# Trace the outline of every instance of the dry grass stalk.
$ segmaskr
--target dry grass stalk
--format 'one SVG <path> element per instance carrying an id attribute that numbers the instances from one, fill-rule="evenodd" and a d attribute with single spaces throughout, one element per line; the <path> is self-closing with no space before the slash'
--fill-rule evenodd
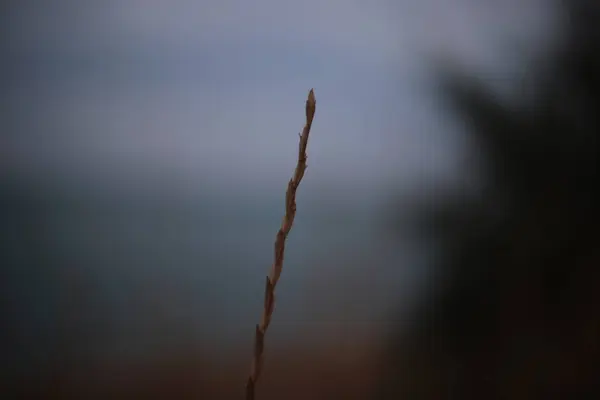
<path id="1" fill-rule="evenodd" d="M 285 212 L 281 226 L 276 236 L 274 260 L 271 270 L 266 280 L 264 307 L 260 323 L 256 325 L 254 352 L 250 375 L 247 382 L 246 391 L 246 400 L 253 400 L 255 396 L 255 387 L 261 371 L 263 362 L 264 336 L 269 325 L 274 308 L 275 298 L 274 290 L 282 271 L 286 238 L 291 229 L 296 213 L 296 191 L 305 173 L 307 156 L 306 151 L 310 131 L 316 108 L 316 102 L 313 89 L 311 89 L 306 102 L 306 124 L 300 136 L 298 159 L 296 168 L 293 176 L 289 181 L 286 193 Z"/>

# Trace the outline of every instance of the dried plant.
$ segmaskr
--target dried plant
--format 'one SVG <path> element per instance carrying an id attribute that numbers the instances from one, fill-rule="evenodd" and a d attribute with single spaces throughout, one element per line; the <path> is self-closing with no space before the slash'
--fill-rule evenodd
<path id="1" fill-rule="evenodd" d="M 266 280 L 264 307 L 260 323 L 256 325 L 254 352 L 250 375 L 247 382 L 246 391 L 246 400 L 253 400 L 255 396 L 255 387 L 262 368 L 264 347 L 264 336 L 269 325 L 274 308 L 275 298 L 274 290 L 282 271 L 286 238 L 292 227 L 296 212 L 296 192 L 307 167 L 306 162 L 307 158 L 306 151 L 310 131 L 316 108 L 316 102 L 313 89 L 311 89 L 306 102 L 306 123 L 300 137 L 297 165 L 293 176 L 289 181 L 286 193 L 285 212 L 281 226 L 276 236 L 275 244 L 274 259 L 271 270 Z"/>

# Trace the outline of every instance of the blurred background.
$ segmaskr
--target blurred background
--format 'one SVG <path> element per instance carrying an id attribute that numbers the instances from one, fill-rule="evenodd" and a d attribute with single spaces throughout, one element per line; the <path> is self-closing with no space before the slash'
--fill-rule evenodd
<path id="1" fill-rule="evenodd" d="M 438 255 L 434 246 L 413 230 L 414 204 L 434 203 L 448 192 L 477 192 L 481 187 L 477 148 L 465 133 L 465 120 L 441 101 L 435 73 L 441 58 L 492 88 L 498 97 L 515 101 L 526 93 L 534 66 L 544 65 L 562 30 L 554 2 L 539 0 L 464 0 L 343 1 L 137 0 L 3 1 L 1 8 L 0 252 L 2 313 L 2 391 L 13 398 L 241 398 L 252 355 L 254 326 L 261 314 L 265 277 L 272 261 L 275 235 L 283 215 L 285 188 L 296 164 L 298 135 L 304 123 L 304 104 L 309 88 L 316 89 L 317 111 L 308 148 L 308 170 L 298 192 L 296 222 L 289 237 L 273 322 L 266 338 L 266 365 L 258 388 L 264 397 L 369 398 L 379 374 L 384 338 L 404 325 L 409 311 L 430 283 L 430 266 Z"/>

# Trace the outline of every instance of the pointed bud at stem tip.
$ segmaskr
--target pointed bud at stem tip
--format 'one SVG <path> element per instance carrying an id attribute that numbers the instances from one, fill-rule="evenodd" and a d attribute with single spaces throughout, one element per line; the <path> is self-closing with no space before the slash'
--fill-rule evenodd
<path id="1" fill-rule="evenodd" d="M 316 101 L 314 93 L 314 89 L 309 90 L 308 98 L 306 104 L 306 112 L 307 124 L 310 126 L 314 117 L 314 115 L 316 107 Z"/>

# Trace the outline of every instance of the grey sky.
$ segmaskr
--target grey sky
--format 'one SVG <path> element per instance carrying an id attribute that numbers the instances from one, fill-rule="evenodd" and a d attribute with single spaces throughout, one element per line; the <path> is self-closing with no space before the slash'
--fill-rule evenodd
<path id="1" fill-rule="evenodd" d="M 9 138 L 5 141 L 13 168 L 44 176 L 80 175 L 88 181 L 117 173 L 122 179 L 143 179 L 144 171 L 170 171 L 188 186 L 205 179 L 258 185 L 286 181 L 296 150 L 297 131 L 301 130 L 305 95 L 312 86 L 317 91 L 318 109 L 310 151 L 311 180 L 340 184 L 383 184 L 392 176 L 403 178 L 449 170 L 455 164 L 450 126 L 441 128 L 431 97 L 424 89 L 427 76 L 422 55 L 443 49 L 470 66 L 486 67 L 502 80 L 512 63 L 497 51 L 497 41 L 510 37 L 526 48 L 528 41 L 538 41 L 544 31 L 540 0 L 496 2 L 426 0 L 393 2 L 385 1 L 223 1 L 94 1 L 80 2 L 64 0 L 44 3 L 24 2 L 9 10 L 8 85 L 5 94 Z"/>

